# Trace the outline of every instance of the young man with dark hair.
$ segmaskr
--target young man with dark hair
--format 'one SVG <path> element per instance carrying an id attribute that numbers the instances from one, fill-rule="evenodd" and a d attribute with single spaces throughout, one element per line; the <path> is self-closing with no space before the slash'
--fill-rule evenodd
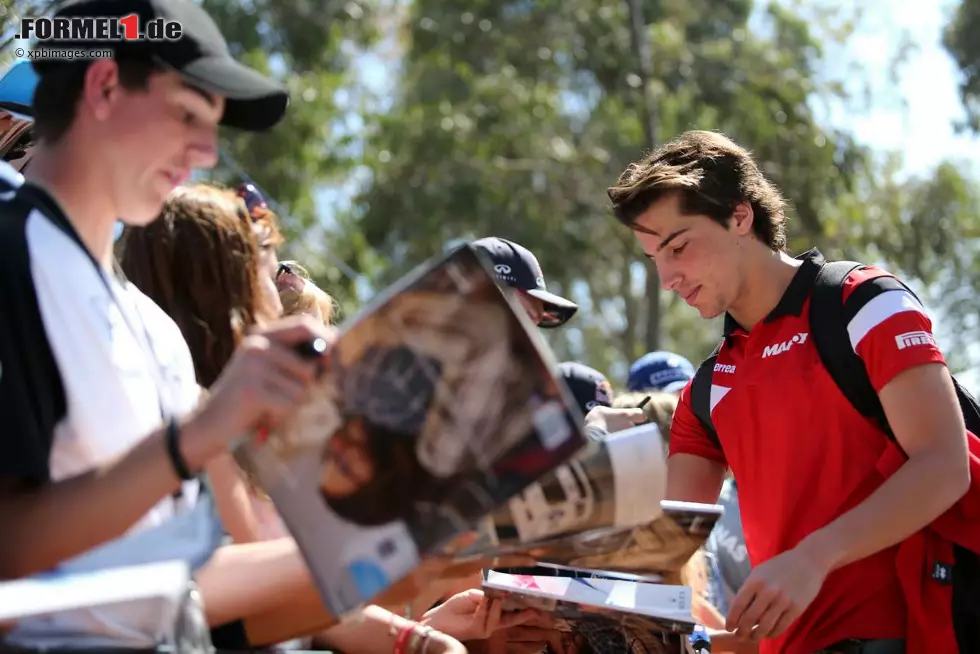
<path id="1" fill-rule="evenodd" d="M 35 119 L 34 131 L 37 138 L 56 144 L 68 133 L 75 119 L 75 111 L 84 91 L 86 74 L 90 61 L 64 61 L 47 67 L 43 65 L 37 67 L 45 72 L 39 79 L 33 101 L 33 111 Z M 162 71 L 162 67 L 148 58 L 119 56 L 115 59 L 119 86 L 130 92 L 147 91 L 151 77 Z"/>
<path id="2" fill-rule="evenodd" d="M 897 444 L 907 457 L 892 475 L 881 472 L 882 456 L 893 448 L 884 430 L 854 410 L 823 366 L 810 335 L 810 293 L 825 261 L 815 249 L 795 259 L 782 252 L 786 242 L 783 198 L 745 149 L 718 133 L 695 131 L 684 134 L 628 168 L 608 192 L 616 217 L 631 229 L 657 269 L 665 289 L 675 292 L 706 319 L 725 315 L 724 338 L 716 357 L 710 389 L 710 416 L 717 442 L 694 412 L 691 383 L 682 392 L 671 430 L 668 469 L 669 499 L 715 503 L 728 466 L 738 482 L 742 518 L 753 570 L 731 605 L 726 626 L 744 637 L 761 640 L 761 652 L 800 654 L 816 652 L 904 652 L 909 617 L 896 556 L 916 556 L 900 545 L 935 521 L 962 498 L 971 481 L 965 423 L 951 377 L 931 333 L 931 322 L 915 297 L 891 275 L 871 267 L 857 267 L 845 280 L 842 292 L 848 308 L 850 345 L 863 362 Z M 913 331 L 921 336 L 913 342 L 902 338 Z"/>
<path id="3" fill-rule="evenodd" d="M 296 347 L 330 336 L 317 321 L 293 318 L 248 335 L 203 402 L 187 346 L 174 322 L 114 270 L 112 251 L 115 222 L 143 225 L 157 218 L 166 196 L 196 169 L 215 165 L 218 124 L 257 131 L 269 129 L 283 117 L 289 97 L 279 86 L 233 59 L 216 25 L 203 9 L 189 0 L 85 0 L 67 5 L 56 18 L 137 15 L 142 25 L 155 18 L 181 23 L 180 40 L 58 44 L 65 49 L 113 49 L 115 57 L 87 61 L 33 60 L 40 79 L 34 96 L 34 129 L 39 139 L 24 181 L 0 175 L 0 416 L 4 431 L 0 441 L 0 580 L 53 571 L 68 572 L 179 558 L 192 564 L 211 626 L 224 625 L 222 645 L 245 649 L 252 642 L 267 644 L 326 626 L 328 619 L 293 539 L 216 548 L 222 535 L 205 487 L 195 477 L 214 456 L 226 452 L 233 440 L 275 425 L 295 411 L 315 379 L 318 363 L 297 353 Z M 21 621 L 4 638 L 18 644 L 49 643 L 51 634 L 96 634 L 117 646 L 153 647 L 153 635 L 126 621 L 133 616 L 93 609 L 62 625 L 57 618 Z M 363 641 L 363 629 L 353 623 L 330 631 L 339 647 Z M 398 619 L 383 611 L 366 615 L 368 631 L 384 635 Z M 437 635 L 429 639 L 438 651 L 461 649 Z"/>

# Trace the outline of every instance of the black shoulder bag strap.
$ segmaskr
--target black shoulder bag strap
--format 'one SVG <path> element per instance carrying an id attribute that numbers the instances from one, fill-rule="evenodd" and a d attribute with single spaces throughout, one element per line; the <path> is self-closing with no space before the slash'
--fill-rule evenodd
<path id="1" fill-rule="evenodd" d="M 718 448 L 722 449 L 721 444 L 711 418 L 711 389 L 714 369 L 722 344 L 719 344 L 708 358 L 700 364 L 691 383 L 690 398 L 693 412 L 703 427 L 708 437 Z"/>
<path id="2" fill-rule="evenodd" d="M 847 326 L 850 321 L 867 301 L 867 294 L 878 289 L 871 287 L 866 291 L 859 287 L 844 303 L 843 298 L 843 282 L 849 273 L 864 265 L 853 262 L 838 261 L 825 263 L 817 277 L 811 298 L 810 315 L 811 336 L 823 364 L 844 395 L 861 414 L 874 420 L 893 441 L 894 435 L 889 426 L 879 399 L 869 379 L 863 362 L 851 347 Z M 956 378 L 952 378 L 968 429 L 980 428 L 980 404 L 959 382 Z M 884 277 L 883 283 L 890 285 L 893 290 L 905 290 L 918 300 L 914 291 L 895 277 Z"/>
<path id="3" fill-rule="evenodd" d="M 809 315 L 811 338 L 823 365 L 842 393 L 860 414 L 874 421 L 890 439 L 894 440 L 894 436 L 889 426 L 878 396 L 872 385 L 863 361 L 856 353 L 851 344 L 848 325 L 868 299 L 860 286 L 845 302 L 843 298 L 844 281 L 852 271 L 865 266 L 860 263 L 849 261 L 825 262 L 818 274 L 811 294 Z M 895 285 L 895 289 L 911 290 L 895 278 L 889 276 L 887 283 Z M 877 291 L 877 287 L 867 287 L 869 292 Z"/>

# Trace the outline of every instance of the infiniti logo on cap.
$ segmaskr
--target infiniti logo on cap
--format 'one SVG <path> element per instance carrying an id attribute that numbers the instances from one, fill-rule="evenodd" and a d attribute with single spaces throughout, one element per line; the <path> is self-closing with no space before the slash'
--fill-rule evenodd
<path id="1" fill-rule="evenodd" d="M 496 264 L 494 267 L 494 271 L 499 274 L 506 275 L 511 273 L 511 267 L 505 264 Z"/>

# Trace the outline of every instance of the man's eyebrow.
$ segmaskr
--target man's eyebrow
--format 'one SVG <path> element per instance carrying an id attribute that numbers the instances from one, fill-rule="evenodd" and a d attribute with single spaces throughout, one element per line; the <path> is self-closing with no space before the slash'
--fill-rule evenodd
<path id="1" fill-rule="evenodd" d="M 185 81 L 181 80 L 181 84 L 184 89 L 194 92 L 203 98 L 214 108 L 217 104 L 217 99 L 211 94 Z"/>
<path id="2" fill-rule="evenodd" d="M 659 237 L 659 233 L 655 231 L 636 223 L 631 225 L 633 231 L 639 232 L 657 237 Z"/>
<path id="3" fill-rule="evenodd" d="M 676 231 L 667 236 L 657 247 L 657 251 L 660 251 L 676 238 L 686 232 L 689 228 L 683 228 Z"/>

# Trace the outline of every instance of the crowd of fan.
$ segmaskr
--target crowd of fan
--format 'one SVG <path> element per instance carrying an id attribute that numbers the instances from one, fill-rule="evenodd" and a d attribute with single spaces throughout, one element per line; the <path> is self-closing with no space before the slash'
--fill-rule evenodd
<path id="1" fill-rule="evenodd" d="M 114 61 L 15 66 L 3 79 L 0 136 L 3 229 L 10 249 L 4 274 L 4 390 L 13 389 L 3 407 L 5 500 L 16 505 L 8 523 L 16 525 L 2 553 L 4 577 L 21 577 L 56 568 L 67 572 L 178 557 L 192 561 L 216 647 L 230 649 L 275 646 L 367 652 L 517 652 L 564 651 L 547 614 L 535 611 L 505 613 L 482 594 L 479 570 L 433 581 L 424 591 L 387 606 L 372 606 L 338 627 L 324 610 L 300 555 L 272 503 L 219 437 L 202 457 L 190 440 L 220 420 L 194 408 L 224 402 L 241 417 L 243 403 L 271 405 L 260 420 L 268 424 L 298 401 L 309 378 L 286 346 L 311 336 L 332 337 L 325 329 L 337 323 L 341 307 L 313 282 L 302 263 L 277 259 L 284 242 L 277 217 L 255 185 L 247 181 L 235 189 L 183 181 L 190 169 L 213 164 L 215 126 L 236 116 L 231 95 L 204 92 L 141 57 L 119 57 Z M 559 327 L 575 314 L 576 305 L 547 291 L 535 256 L 506 239 L 488 238 L 474 244 L 492 259 L 501 285 L 537 326 Z M 23 620 L 3 628 L 4 647 L 51 648 L 86 632 L 115 646 L 149 647 L 128 616 L 93 608 L 69 619 Z M 559 367 L 583 413 L 612 405 L 612 388 L 598 372 L 579 364 Z M 149 171 L 155 178 L 130 177 L 156 152 L 144 135 L 172 124 L 180 137 L 161 147 L 184 165 Z M 89 100 L 89 89 L 100 88 L 108 105 L 137 97 L 151 98 L 156 120 L 135 103 L 106 126 Z M 196 519 L 206 520 L 212 503 L 224 534 L 218 548 L 181 532 Z M 239 104 L 259 113 L 282 94 L 264 87 L 258 100 L 240 98 Z M 285 104 L 270 118 L 238 118 L 241 128 L 263 128 L 279 119 Z M 66 492 L 86 508 L 71 520 L 61 515 Z M 223 380 L 246 377 L 267 384 L 257 392 Z M 142 215 L 119 231 L 111 230 L 117 215 Z M 186 24 L 211 22 L 199 11 L 180 16 Z M 691 365 L 673 356 L 666 363 L 687 375 Z M 93 328 L 106 319 L 115 326 L 108 339 Z M 163 419 L 165 427 L 147 438 L 143 431 Z M 671 400 L 652 403 L 667 417 Z M 198 472 L 206 473 L 208 488 L 198 485 Z M 46 500 L 60 504 L 47 514 Z"/>
<path id="2" fill-rule="evenodd" d="M 279 85 L 234 60 L 211 17 L 191 0 L 82 0 L 62 9 L 61 17 L 129 15 L 180 22 L 182 37 L 172 42 L 107 43 L 115 58 L 90 60 L 37 59 L 16 69 L 31 78 L 29 94 L 0 104 L 0 152 L 10 165 L 0 167 L 0 493 L 0 579 L 12 579 L 179 558 L 190 563 L 215 646 L 228 649 L 285 646 L 399 654 L 565 652 L 547 612 L 505 612 L 481 593 L 480 565 L 428 570 L 430 583 L 338 623 L 326 612 L 296 545 L 249 470 L 229 453 L 241 435 L 276 426 L 299 407 L 318 375 L 318 362 L 297 354 L 296 345 L 319 339 L 332 344 L 340 307 L 298 262 L 277 260 L 284 242 L 276 216 L 253 183 L 233 189 L 188 182 L 191 172 L 217 163 L 217 126 L 264 132 L 285 117 L 289 97 Z M 631 230 L 665 286 L 706 318 L 725 316 L 724 333 L 716 353 L 697 369 L 675 352 L 651 352 L 635 362 L 620 394 L 601 373 L 578 361 L 558 368 L 594 437 L 654 420 L 668 445 L 667 499 L 725 505 L 725 516 L 682 577 L 695 590 L 694 615 L 712 631 L 714 651 L 858 654 L 980 650 L 980 518 L 978 404 L 951 378 L 921 301 L 898 278 L 872 266 L 826 261 L 816 249 L 794 258 L 786 254 L 785 202 L 747 151 L 720 134 L 692 130 L 628 167 L 608 192 L 615 217 Z M 540 328 L 560 328 L 577 313 L 575 303 L 549 292 L 536 256 L 515 242 L 491 236 L 472 243 L 488 257 L 502 291 Z M 5 647 L 53 648 L 79 632 L 118 646 L 153 647 L 128 614 L 93 609 L 1 627 Z"/>

